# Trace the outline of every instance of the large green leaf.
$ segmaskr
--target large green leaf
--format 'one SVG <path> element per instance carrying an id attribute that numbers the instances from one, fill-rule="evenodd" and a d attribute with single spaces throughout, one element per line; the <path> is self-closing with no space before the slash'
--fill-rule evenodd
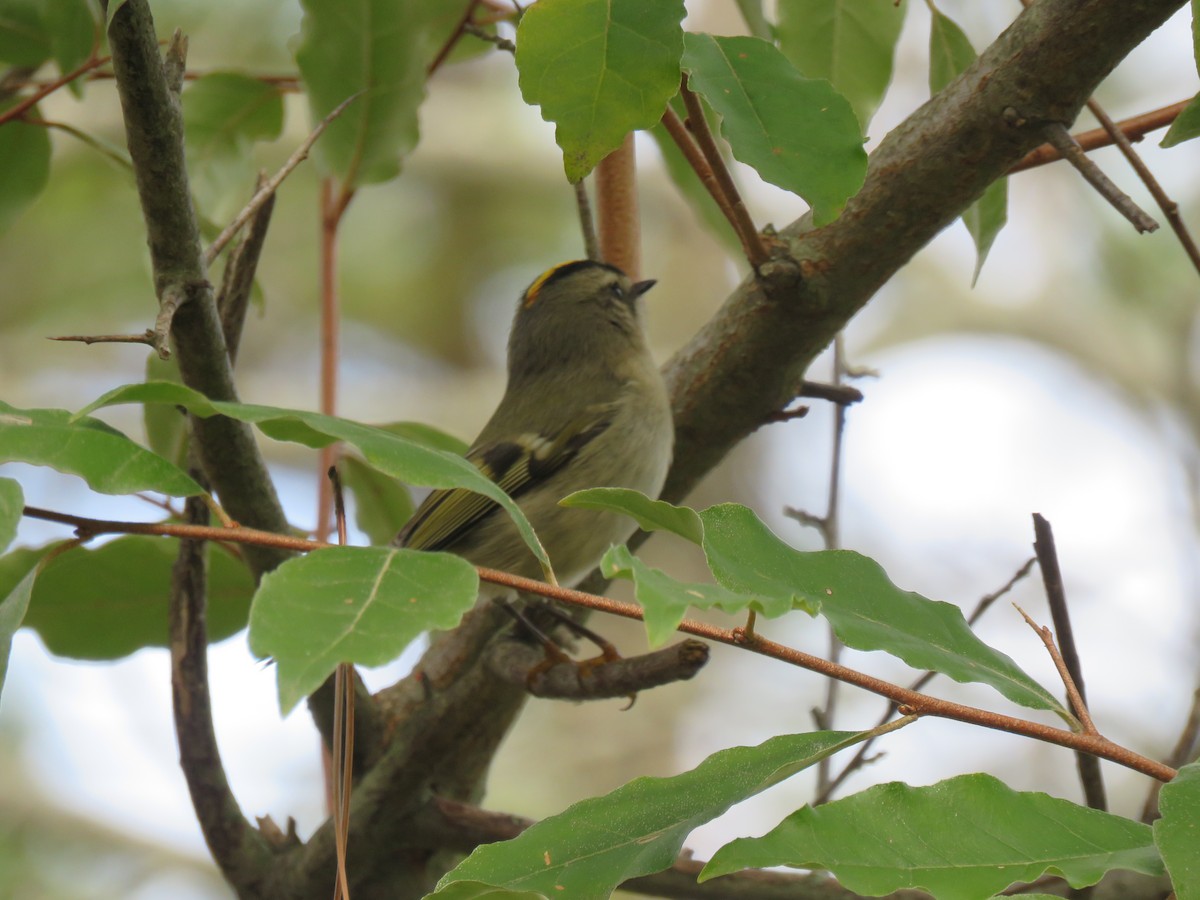
<path id="1" fill-rule="evenodd" d="M 698 513 L 627 490 L 607 489 L 579 492 L 563 502 L 629 514 L 646 530 L 669 530 L 703 546 L 711 572 L 723 587 L 748 596 L 746 605 L 773 617 L 795 608 L 825 615 L 839 638 L 851 648 L 890 652 L 915 668 L 935 670 L 962 682 L 978 682 L 990 685 L 1012 701 L 1033 708 L 1051 710 L 1071 722 L 1071 716 L 1051 694 L 1021 670 L 1009 656 L 984 644 L 974 635 L 958 607 L 904 591 L 892 583 L 877 562 L 850 550 L 799 552 L 782 541 L 749 509 L 737 504 L 719 504 Z M 672 590 L 677 602 L 685 598 L 692 585 L 678 583 Z M 661 572 L 654 585 L 659 595 L 668 592 Z"/>
<path id="2" fill-rule="evenodd" d="M 189 180 L 200 207 L 221 219 L 227 218 L 237 211 L 237 206 L 227 211 L 226 206 L 243 203 L 253 190 L 256 166 L 252 151 L 253 142 L 272 141 L 279 137 L 283 124 L 283 101 L 278 86 L 241 74 L 219 71 L 189 82 L 182 95 Z"/>
<path id="3" fill-rule="evenodd" d="M 670 98 L 678 92 L 683 38 L 681 23 L 685 13 L 683 0 L 541 0 L 524 12 L 518 29 L 516 58 L 521 93 L 528 104 L 540 106 L 543 118 L 556 124 L 556 141 L 563 151 L 566 176 L 574 183 L 583 178 L 633 130 L 647 129 L 658 123 Z"/>
<path id="4" fill-rule="evenodd" d="M 931 94 L 936 94 L 975 61 L 976 54 L 967 36 L 953 20 L 934 8 L 932 15 L 929 50 L 930 54 L 929 84 Z M 996 237 L 1007 221 L 1007 178 L 1001 178 L 989 186 L 981 198 L 963 213 L 962 218 L 976 246 L 977 255 L 972 284 L 976 281 Z"/>
<path id="5" fill-rule="evenodd" d="M 755 169 L 762 178 L 802 197 L 813 207 L 814 220 L 819 226 L 833 220 L 865 179 L 867 161 L 858 120 L 848 101 L 823 80 L 804 78 L 774 45 L 753 37 L 723 37 L 686 33 L 683 67 L 688 73 L 691 89 L 701 93 L 722 119 L 721 131 L 737 159 Z"/>
<path id="6" fill-rule="evenodd" d="M 145 647 L 168 645 L 167 607 L 172 569 L 179 545 L 171 539 L 139 535 L 121 537 L 94 549 L 78 548 L 59 555 L 42 567 L 23 623 L 37 632 L 49 650 L 58 655 L 77 659 L 106 660 L 119 659 Z M 209 548 L 207 622 L 210 641 L 218 641 L 245 628 L 255 581 L 246 566 L 222 547 Z M 42 557 L 46 549 L 20 549 L 0 559 L 0 593 L 11 589 Z"/>
<path id="7" fill-rule="evenodd" d="M 52 39 L 45 23 L 42 0 L 0 0 L 0 63 L 20 67 L 36 68 L 52 56 Z M 0 157 L 8 161 L 11 157 Z"/>
<path id="8" fill-rule="evenodd" d="M 1182 767 L 1173 780 L 1162 788 L 1159 802 L 1161 817 L 1153 825 L 1154 839 L 1164 861 L 1177 897 L 1182 898 L 1200 897 L 1200 762 Z"/>
<path id="9" fill-rule="evenodd" d="M 388 180 L 398 173 L 400 159 L 418 144 L 418 110 L 423 99 L 426 69 L 446 24 L 448 11 L 460 17 L 469 0 L 302 0 L 304 15 L 296 57 L 314 118 L 321 119 L 349 97 L 361 94 L 327 130 L 313 150 L 321 169 L 337 176 L 348 187 Z"/>
<path id="10" fill-rule="evenodd" d="M 704 550 L 716 579 L 730 589 L 754 594 L 790 593 L 798 604 L 806 603 L 818 608 L 843 643 L 858 650 L 885 650 L 915 668 L 934 670 L 961 682 L 980 682 L 991 686 L 1009 699 L 1026 707 L 1051 710 L 1070 721 L 1070 715 L 1053 695 L 1022 671 L 1009 656 L 986 645 L 972 632 L 959 607 L 897 588 L 876 561 L 848 549 L 800 553 L 778 538 L 750 510 L 737 504 L 720 504 L 700 513 L 705 527 Z"/>
<path id="11" fill-rule="evenodd" d="M 776 784 L 840 750 L 853 745 L 876 733 L 821 732 L 775 737 L 756 747 L 737 747 L 715 753 L 691 771 L 670 778 L 640 777 L 605 796 L 578 802 L 561 813 L 538 822 L 513 840 L 481 846 L 439 882 L 438 898 L 457 881 L 472 880 L 511 889 L 535 890 L 552 897 L 569 897 L 573 900 L 604 900 L 625 880 L 665 869 L 673 863 L 690 831 L 724 813 L 729 807 Z"/>
<path id="12" fill-rule="evenodd" d="M 878 107 L 891 80 L 895 50 L 903 22 L 904 9 L 891 0 L 780 0 L 778 7 L 779 21 L 777 31 L 780 48 L 801 73 L 809 77 L 827 79 L 852 105 L 865 133 L 872 116 Z"/>
<path id="13" fill-rule="evenodd" d="M 22 489 L 17 481 L 7 478 L 0 478 L 0 552 L 4 552 L 15 537 L 18 524 L 21 518 L 24 503 Z"/>
<path id="14" fill-rule="evenodd" d="M 310 447 L 324 447 L 340 439 L 358 448 L 368 462 L 378 470 L 411 484 L 436 488 L 462 487 L 484 495 L 502 505 L 513 518 L 526 543 L 543 565 L 549 565 L 545 552 L 521 510 L 504 491 L 463 458 L 398 436 L 383 429 L 317 413 L 259 405 L 212 401 L 182 385 L 165 382 L 147 382 L 119 387 L 102 396 L 75 416 L 81 416 L 103 407 L 126 403 L 164 403 L 182 406 L 202 418 L 219 414 L 255 425 L 271 438 L 300 443 Z"/>
<path id="15" fill-rule="evenodd" d="M 520 891 L 501 888 L 475 881 L 458 881 L 450 884 L 435 893 L 438 900 L 547 900 L 546 895 L 540 892 L 532 891 Z"/>
<path id="16" fill-rule="evenodd" d="M 97 34 L 97 24 L 91 4 L 86 0 L 45 0 L 44 17 L 51 44 L 52 55 L 60 71 L 64 75 L 76 69 L 90 56 Z M 81 92 L 81 78 L 71 84 L 78 97 Z"/>
<path id="17" fill-rule="evenodd" d="M 0 233 L 6 231 L 23 211 L 39 197 L 48 182 L 50 168 L 51 144 L 47 128 L 13 120 L 0 127 L 0 187 Z M 13 105 L 12 101 L 0 103 L 0 111 Z M 40 116 L 35 106 L 29 113 L 34 118 Z"/>
<path id="18" fill-rule="evenodd" d="M 152 491 L 174 496 L 185 496 L 203 493 L 201 487 L 184 472 L 163 458 L 147 450 L 98 420 L 53 409 L 21 410 L 0 402 L 0 461 L 18 461 L 45 466 L 84 478 L 92 489 L 105 494 L 125 494 L 143 491 Z"/>
<path id="19" fill-rule="evenodd" d="M 392 661 L 424 631 L 453 628 L 477 600 L 478 580 L 474 567 L 455 555 L 393 548 L 330 547 L 291 559 L 263 577 L 250 614 L 250 647 L 256 654 L 273 657 L 277 665 L 280 708 L 285 714 L 326 680 L 340 662 L 377 666 Z"/>
<path id="20" fill-rule="evenodd" d="M 1015 882 L 1031 882 L 1047 872 L 1060 873 L 1074 888 L 1094 884 L 1111 869 L 1128 869 L 1150 875 L 1161 874 L 1163 868 L 1146 825 L 1035 792 L 1016 792 L 988 774 L 959 776 L 925 788 L 893 783 L 873 787 L 853 796 L 815 808 L 803 807 L 762 838 L 739 839 L 720 849 L 701 873 L 701 880 L 747 868 L 782 866 L 829 869 L 847 890 L 876 896 L 902 889 L 925 889 L 941 900 L 984 900 Z"/>

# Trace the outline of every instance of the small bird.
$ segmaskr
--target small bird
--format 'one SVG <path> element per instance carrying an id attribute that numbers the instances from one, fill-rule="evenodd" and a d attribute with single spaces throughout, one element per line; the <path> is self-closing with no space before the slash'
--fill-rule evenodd
<path id="1" fill-rule="evenodd" d="M 509 337 L 506 392 L 466 456 L 518 503 L 541 539 L 560 584 L 574 585 L 594 567 L 611 544 L 624 542 L 636 527 L 630 518 L 613 513 L 561 507 L 557 501 L 578 490 L 595 487 L 627 487 L 657 498 L 673 454 L 674 430 L 667 390 L 649 351 L 638 301 L 655 281 L 634 282 L 613 265 L 584 260 L 560 264 L 535 279 L 520 298 Z M 432 491 L 393 541 L 397 546 L 455 552 L 472 563 L 532 578 L 542 578 L 541 567 L 502 508 L 484 496 L 459 488 Z"/>

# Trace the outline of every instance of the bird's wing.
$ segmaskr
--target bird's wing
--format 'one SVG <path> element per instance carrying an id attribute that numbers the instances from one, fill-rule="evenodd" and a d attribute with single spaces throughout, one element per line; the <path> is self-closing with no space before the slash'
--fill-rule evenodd
<path id="1" fill-rule="evenodd" d="M 486 476 L 514 498 L 543 482 L 564 466 L 611 424 L 611 408 L 592 407 L 556 435 L 528 434 L 516 440 L 505 440 L 482 444 L 471 449 L 466 456 Z M 500 507 L 493 499 L 463 488 L 433 490 L 398 534 L 396 544 L 416 549 L 435 550 L 449 549 L 478 522 Z"/>

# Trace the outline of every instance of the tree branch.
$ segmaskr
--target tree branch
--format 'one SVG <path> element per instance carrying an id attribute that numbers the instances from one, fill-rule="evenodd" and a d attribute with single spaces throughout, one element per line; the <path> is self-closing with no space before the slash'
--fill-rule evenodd
<path id="1" fill-rule="evenodd" d="M 113 66 L 125 121 L 126 135 L 146 225 L 157 297 L 181 296 L 185 298 L 172 319 L 172 333 L 183 382 L 214 400 L 238 400 L 211 287 L 208 283 L 198 225 L 189 193 L 184 157 L 182 120 L 177 101 L 169 88 L 147 0 L 128 0 L 116 11 L 108 28 Z M 193 434 L 206 473 L 228 511 L 236 520 L 269 531 L 284 533 L 289 527 L 249 425 L 220 416 L 204 419 L 192 417 Z M 276 549 L 255 547 L 247 549 L 247 560 L 258 576 L 275 566 L 288 555 Z"/>
<path id="2" fill-rule="evenodd" d="M 744 281 L 713 318 L 667 363 L 666 374 L 673 398 L 676 426 L 676 455 L 663 497 L 677 502 L 744 437 L 789 400 L 811 362 L 887 280 L 1042 139 L 1041 127 L 1049 121 L 1072 122 L 1101 79 L 1133 48 L 1183 4 L 1181 0 L 1042 0 L 1026 11 L 966 71 L 889 134 L 871 156 L 866 182 L 836 222 L 815 231 L 806 216 L 781 231 L 786 258 L 771 260 Z M 1009 125 L 1003 117 L 1005 108 L 1016 108 L 1027 125 Z"/>

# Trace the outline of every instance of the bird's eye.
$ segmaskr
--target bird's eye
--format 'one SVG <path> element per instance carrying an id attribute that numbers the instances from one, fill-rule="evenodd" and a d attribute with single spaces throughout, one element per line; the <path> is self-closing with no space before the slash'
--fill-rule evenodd
<path id="1" fill-rule="evenodd" d="M 610 285 L 610 290 L 615 297 L 619 299 L 624 299 L 626 293 L 620 283 L 615 282 Z"/>

